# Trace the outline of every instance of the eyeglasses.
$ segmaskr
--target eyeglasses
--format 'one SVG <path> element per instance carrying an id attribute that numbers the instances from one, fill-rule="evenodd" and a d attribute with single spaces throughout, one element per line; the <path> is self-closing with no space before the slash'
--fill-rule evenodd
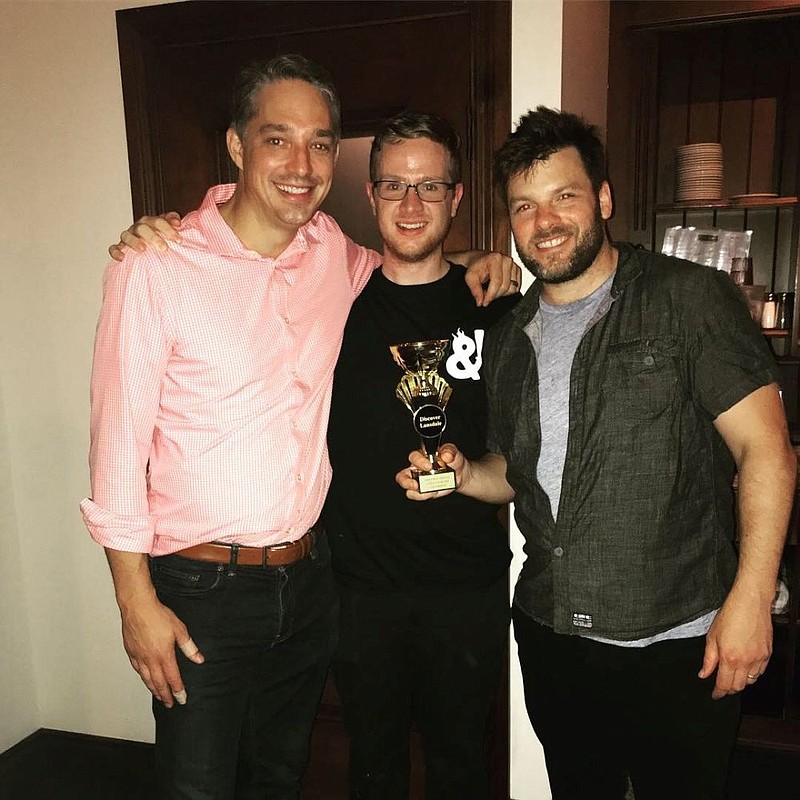
<path id="1" fill-rule="evenodd" d="M 441 202 L 445 200 L 447 193 L 455 187 L 457 183 L 452 183 L 437 181 L 427 181 L 411 184 L 402 181 L 388 180 L 375 180 L 372 184 L 376 191 L 379 198 L 390 201 L 400 201 L 404 200 L 409 189 L 413 188 L 416 192 L 419 199 L 425 202 Z"/>

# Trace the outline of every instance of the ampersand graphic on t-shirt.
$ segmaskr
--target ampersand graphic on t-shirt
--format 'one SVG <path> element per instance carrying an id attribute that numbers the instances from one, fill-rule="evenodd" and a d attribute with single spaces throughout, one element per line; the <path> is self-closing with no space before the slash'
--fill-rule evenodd
<path id="1" fill-rule="evenodd" d="M 453 336 L 453 351 L 446 361 L 446 370 L 453 378 L 479 380 L 482 363 L 482 348 L 484 337 L 484 332 L 481 328 L 474 331 L 474 340 L 460 329 Z"/>

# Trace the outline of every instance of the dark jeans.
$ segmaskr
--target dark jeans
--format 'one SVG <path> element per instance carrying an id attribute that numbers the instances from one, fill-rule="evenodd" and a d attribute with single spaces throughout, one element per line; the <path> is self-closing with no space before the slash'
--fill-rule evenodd
<path id="1" fill-rule="evenodd" d="M 312 725 L 338 634 L 338 601 L 324 535 L 308 558 L 287 567 L 226 567 L 170 555 L 151 560 L 151 575 L 160 600 L 178 615 L 205 657 L 205 664 L 197 665 L 177 653 L 188 696 L 188 704 L 167 709 L 155 700 L 153 704 L 156 727 L 156 753 L 161 800 L 294 800 L 299 797 L 301 781 L 307 763 Z"/>
<path id="2" fill-rule="evenodd" d="M 514 607 L 513 617 L 529 717 L 544 749 L 553 800 L 623 800 L 626 789 L 626 776 L 629 772 L 637 800 L 719 800 L 723 798 L 729 760 L 738 727 L 740 702 L 738 694 L 715 701 L 710 699 L 715 677 L 701 681 L 697 676 L 703 660 L 705 637 L 660 642 L 644 648 L 626 648 L 597 642 L 577 636 L 558 635 Z"/>
<path id="3" fill-rule="evenodd" d="M 409 739 L 412 720 L 420 731 L 425 759 L 426 797 L 430 800 L 485 800 L 489 797 L 485 745 L 488 712 L 500 677 L 509 624 L 508 586 L 506 578 L 484 589 L 429 596 L 366 594 L 343 589 L 341 641 L 333 669 L 343 704 L 345 726 L 351 738 L 350 775 L 350 797 L 359 800 L 407 800 L 409 791 Z"/>

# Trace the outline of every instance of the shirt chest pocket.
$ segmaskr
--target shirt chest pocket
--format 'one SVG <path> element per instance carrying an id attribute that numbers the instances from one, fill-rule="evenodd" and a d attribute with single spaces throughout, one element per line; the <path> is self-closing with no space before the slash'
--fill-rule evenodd
<path id="1" fill-rule="evenodd" d="M 622 343 L 609 348 L 602 383 L 602 394 L 606 405 L 615 408 L 620 417 L 638 420 L 654 420 L 673 406 L 679 391 L 679 350 L 677 342 L 672 338 L 657 339 L 645 339 Z"/>

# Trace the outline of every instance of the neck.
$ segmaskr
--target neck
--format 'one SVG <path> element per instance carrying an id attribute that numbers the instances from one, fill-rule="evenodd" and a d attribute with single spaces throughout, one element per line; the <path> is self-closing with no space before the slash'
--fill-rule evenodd
<path id="1" fill-rule="evenodd" d="M 387 279 L 399 285 L 414 285 L 430 283 L 438 280 L 446 275 L 449 269 L 449 263 L 444 259 L 441 249 L 424 260 L 417 262 L 405 261 L 389 251 L 384 246 L 382 272 Z"/>
<path id="2" fill-rule="evenodd" d="M 220 215 L 246 248 L 259 253 L 263 257 L 276 258 L 287 248 L 297 233 L 297 228 L 275 226 L 274 222 L 264 219 L 253 204 L 248 203 L 240 186 L 238 186 L 229 200 L 218 207 Z"/>
<path id="3" fill-rule="evenodd" d="M 548 283 L 542 282 L 541 295 L 545 302 L 551 305 L 565 305 L 582 299 L 588 296 L 604 283 L 615 270 L 618 262 L 618 251 L 606 240 L 597 256 L 590 266 L 580 275 L 572 280 L 562 283 Z"/>

